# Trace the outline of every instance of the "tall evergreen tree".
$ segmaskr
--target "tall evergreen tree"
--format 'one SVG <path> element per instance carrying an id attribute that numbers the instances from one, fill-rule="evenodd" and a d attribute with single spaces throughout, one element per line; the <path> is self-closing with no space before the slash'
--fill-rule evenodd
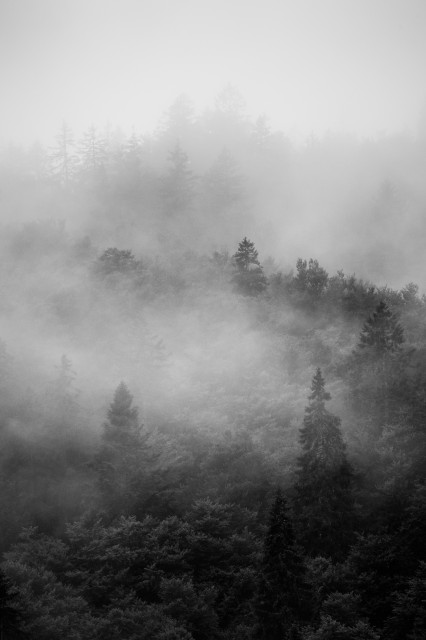
<path id="1" fill-rule="evenodd" d="M 120 513 L 129 513 L 135 505 L 145 469 L 143 467 L 146 439 L 139 422 L 138 408 L 133 406 L 133 398 L 124 382 L 121 382 L 116 391 L 108 412 L 108 420 L 104 423 L 102 437 L 102 445 L 96 461 L 99 475 L 99 485 L 107 510 L 113 514 Z"/>
<path id="2" fill-rule="evenodd" d="M 404 334 L 403 329 L 395 316 L 384 301 L 381 301 L 374 312 L 364 324 L 360 334 L 360 340 L 358 346 L 359 349 L 372 352 L 376 357 L 399 350 L 404 340 Z"/>
<path id="3" fill-rule="evenodd" d="M 192 205 L 195 195 L 195 186 L 196 178 L 190 167 L 190 162 L 188 156 L 178 142 L 168 156 L 169 164 L 168 173 L 163 177 L 162 194 L 164 211 L 166 215 L 172 216 L 188 212 Z"/>
<path id="4" fill-rule="evenodd" d="M 406 369 L 411 352 L 401 349 L 404 342 L 404 333 L 403 328 L 385 302 L 381 301 L 374 312 L 364 324 L 361 330 L 358 344 L 350 359 L 349 374 L 350 391 L 354 408 L 358 414 L 364 415 L 374 426 L 373 432 L 380 434 L 383 426 L 391 424 L 394 419 L 400 417 L 403 388 L 405 384 L 404 370 Z"/>
<path id="5" fill-rule="evenodd" d="M 300 443 L 302 447 L 302 453 L 298 461 L 298 476 L 295 488 L 295 509 L 301 540 L 307 552 L 312 555 L 325 555 L 334 558 L 340 558 L 347 549 L 351 536 L 353 525 L 352 469 L 346 458 L 345 446 L 340 429 L 340 419 L 329 412 L 325 407 L 325 403 L 331 396 L 325 389 L 325 382 L 320 369 L 318 368 L 312 382 L 309 404 L 306 408 L 303 426 L 300 430 Z"/>
<path id="6" fill-rule="evenodd" d="M 237 252 L 233 256 L 235 267 L 235 271 L 233 277 L 233 281 L 236 286 L 238 291 L 244 295 L 255 296 L 263 292 L 266 288 L 268 283 L 258 258 L 258 253 L 253 242 L 252 242 L 245 237 L 239 244 Z"/>
<path id="7" fill-rule="evenodd" d="M 63 186 L 68 187 L 75 174 L 76 160 L 75 154 L 73 153 L 74 141 L 72 132 L 69 126 L 63 121 L 60 131 L 55 138 L 56 144 L 50 155 L 51 169 L 54 178 Z"/>
<path id="8" fill-rule="evenodd" d="M 258 622 L 257 636 L 265 640 L 284 640 L 296 638 L 300 626 L 308 621 L 309 615 L 309 592 L 305 578 L 305 568 L 300 550 L 296 544 L 292 524 L 288 515 L 286 501 L 278 488 L 270 514 L 269 524 L 264 543 L 264 548 L 256 606 Z"/>
<path id="9" fill-rule="evenodd" d="M 91 185 L 98 184 L 102 182 L 105 177 L 105 171 L 106 153 L 105 144 L 93 123 L 83 134 L 78 146 L 80 170 L 83 181 Z"/>

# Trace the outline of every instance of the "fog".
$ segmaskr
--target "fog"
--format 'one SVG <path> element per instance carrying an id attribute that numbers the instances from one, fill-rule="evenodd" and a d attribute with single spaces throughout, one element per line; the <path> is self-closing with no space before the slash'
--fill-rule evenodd
<path id="1" fill-rule="evenodd" d="M 356 3 L 349 0 L 293 0 L 260 2 L 183 0 L 178 3 L 161 0 L 60 0 L 2 0 L 0 8 L 0 65 L 4 86 L 0 140 L 30 143 L 35 139 L 50 142 L 64 118 L 80 133 L 93 121 L 102 127 L 108 122 L 122 126 L 129 135 L 133 126 L 143 132 L 155 130 L 160 115 L 182 91 L 192 96 L 198 110 L 213 107 L 216 95 L 228 83 L 237 86 L 246 99 L 248 112 L 252 117 L 267 113 L 274 128 L 283 130 L 300 143 L 311 133 L 322 135 L 329 130 L 372 137 L 382 132 L 415 131 L 425 99 L 423 65 L 426 55 L 424 36 L 426 10 L 422 0 L 362 0 Z"/>
<path id="2" fill-rule="evenodd" d="M 3 412 L 4 433 L 34 442 L 71 438 L 95 451 L 113 392 L 122 380 L 129 386 L 147 430 L 164 434 L 195 433 L 214 440 L 245 435 L 279 467 L 286 482 L 294 471 L 298 428 L 313 370 L 323 366 L 348 441 L 361 456 L 365 441 L 351 430 L 356 421 L 347 401 L 347 382 L 342 374 L 364 321 L 383 297 L 403 319 L 410 343 L 421 347 L 425 338 L 422 320 L 426 279 L 424 267 L 426 128 L 424 114 L 424 2 L 239 2 L 178 2 L 4 0 L 0 4 L 0 66 L 8 89 L 3 95 L 0 137 L 0 301 L 1 377 L 8 399 Z M 234 255 L 245 236 L 254 242 L 268 283 L 261 296 L 244 295 L 235 285 Z M 324 281 L 314 292 L 301 288 L 296 265 L 302 257 Z M 76 494 L 90 467 L 75 472 L 70 511 L 78 511 Z"/>

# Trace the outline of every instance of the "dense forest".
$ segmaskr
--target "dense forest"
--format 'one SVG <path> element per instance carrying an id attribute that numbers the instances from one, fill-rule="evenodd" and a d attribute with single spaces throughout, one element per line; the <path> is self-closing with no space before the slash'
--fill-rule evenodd
<path id="1" fill-rule="evenodd" d="M 329 134 L 296 148 L 282 133 L 271 131 L 265 117 L 254 121 L 245 116 L 240 96 L 229 86 L 218 98 L 216 108 L 197 116 L 184 95 L 174 103 L 151 136 L 92 126 L 77 138 L 64 122 L 52 146 L 3 147 L 0 160 L 1 271 L 0 374 L 0 637 L 45 640 L 251 640 L 423 640 L 426 636 L 426 300 L 422 256 L 424 240 L 426 137 L 384 136 L 368 141 Z"/>

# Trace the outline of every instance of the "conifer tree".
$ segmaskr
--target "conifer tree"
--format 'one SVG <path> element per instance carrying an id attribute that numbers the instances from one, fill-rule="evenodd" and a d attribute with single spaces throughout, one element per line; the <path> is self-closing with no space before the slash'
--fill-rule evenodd
<path id="1" fill-rule="evenodd" d="M 267 640 L 284 640 L 297 637 L 298 628 L 309 619 L 309 592 L 305 578 L 305 568 L 300 550 L 296 544 L 292 524 L 288 516 L 286 502 L 279 488 L 270 512 L 269 525 L 265 540 L 256 607 L 259 626 L 257 632 L 258 637 Z"/>
<path id="2" fill-rule="evenodd" d="M 102 446 L 97 458 L 97 465 L 99 476 L 99 484 L 105 505 L 110 513 L 127 513 L 135 502 L 139 484 L 145 471 L 143 467 L 146 439 L 139 422 L 138 408 L 132 406 L 133 398 L 124 382 L 121 382 L 116 391 L 108 412 L 108 420 L 104 423 L 102 437 Z"/>
<path id="3" fill-rule="evenodd" d="M 403 329 L 394 315 L 384 301 L 381 301 L 374 312 L 364 324 L 360 334 L 360 340 L 358 346 L 359 349 L 372 352 L 376 357 L 399 350 L 404 340 L 404 334 Z"/>
<path id="4" fill-rule="evenodd" d="M 329 412 L 325 407 L 325 403 L 331 396 L 325 389 L 325 382 L 320 369 L 318 368 L 312 382 L 309 404 L 306 408 L 303 426 L 300 430 L 300 443 L 302 447 L 302 453 L 298 461 L 297 482 L 295 488 L 295 509 L 301 541 L 309 555 L 324 555 L 339 559 L 344 553 L 350 540 L 353 524 L 352 472 L 346 457 L 345 447 L 340 428 L 340 419 Z"/>
<path id="5" fill-rule="evenodd" d="M 73 153 L 74 141 L 72 132 L 69 126 L 64 121 L 57 136 L 55 137 L 56 145 L 53 149 L 50 155 L 51 168 L 52 174 L 57 181 L 63 186 L 68 187 L 75 174 L 76 160 L 75 154 Z"/>
<path id="6" fill-rule="evenodd" d="M 171 216 L 185 213 L 189 211 L 195 196 L 195 186 L 196 178 L 190 167 L 190 162 L 188 156 L 178 142 L 168 156 L 169 164 L 169 168 L 167 173 L 163 180 L 163 187 L 162 191 L 164 211 L 167 215 Z"/>
<path id="7" fill-rule="evenodd" d="M 106 151 L 104 142 L 100 136 L 94 124 L 92 124 L 83 134 L 81 139 L 78 145 L 80 170 L 83 180 L 89 184 L 100 183 L 105 177 L 105 173 Z"/>
<path id="8" fill-rule="evenodd" d="M 359 338 L 359 342 L 351 358 L 349 370 L 350 390 L 354 407 L 357 413 L 365 415 L 374 426 L 376 432 L 380 434 L 383 426 L 391 424 L 394 417 L 400 415 L 401 402 L 402 398 L 395 393 L 400 393 L 404 385 L 404 370 L 407 365 L 411 352 L 401 350 L 404 342 L 404 333 L 403 328 L 385 302 L 381 301 L 374 312 L 367 320 L 362 327 Z"/>
<path id="9" fill-rule="evenodd" d="M 252 242 L 245 237 L 239 244 L 237 252 L 233 256 L 235 267 L 235 272 L 233 277 L 233 281 L 236 286 L 238 291 L 244 295 L 255 296 L 263 292 L 266 288 L 268 283 L 258 258 L 258 253 L 253 242 Z"/>

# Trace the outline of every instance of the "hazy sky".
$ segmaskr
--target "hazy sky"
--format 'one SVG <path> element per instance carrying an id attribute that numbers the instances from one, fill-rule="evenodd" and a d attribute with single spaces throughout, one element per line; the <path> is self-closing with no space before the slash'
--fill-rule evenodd
<path id="1" fill-rule="evenodd" d="M 0 0 L 0 60 L 1 96 L 0 142 L 12 139 L 26 143 L 38 138 L 43 141 L 57 131 L 63 118 L 75 129 L 85 128 L 93 122 L 102 125 L 109 121 L 128 130 L 133 126 L 142 131 L 152 130 L 162 114 L 180 93 L 186 93 L 193 99 L 197 110 L 213 105 L 216 96 L 227 83 L 235 85 L 245 98 L 249 115 L 267 114 L 273 127 L 301 136 L 333 129 L 370 135 L 379 132 L 416 128 L 420 111 L 426 100 L 426 0 Z"/>

